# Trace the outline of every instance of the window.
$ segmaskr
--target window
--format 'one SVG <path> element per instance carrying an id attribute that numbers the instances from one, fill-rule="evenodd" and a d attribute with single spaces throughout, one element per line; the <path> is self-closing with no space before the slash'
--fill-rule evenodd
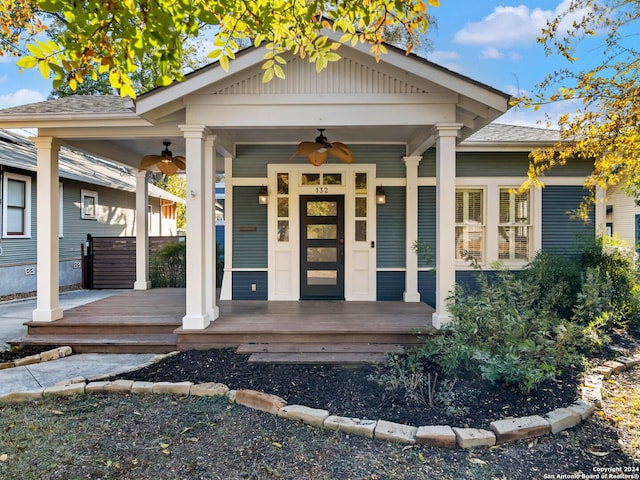
<path id="1" fill-rule="evenodd" d="M 530 209 L 530 198 L 529 191 L 519 193 L 510 188 L 501 188 L 499 194 L 500 203 L 499 208 L 498 243 L 498 254 L 500 260 L 528 260 L 531 240 Z"/>
<path id="2" fill-rule="evenodd" d="M 97 220 L 98 194 L 97 192 L 83 189 L 81 191 L 81 218 L 86 219 Z"/>
<path id="3" fill-rule="evenodd" d="M 4 194 L 3 205 L 3 236 L 8 237 L 30 237 L 31 233 L 31 178 L 26 176 L 18 175 L 9 173 L 5 173 L 3 180 L 3 190 Z"/>
<path id="4" fill-rule="evenodd" d="M 484 237 L 483 190 L 479 189 L 465 189 L 463 190 L 456 190 L 455 213 L 456 260 L 465 260 L 470 256 L 479 262 L 483 262 L 484 242 Z"/>

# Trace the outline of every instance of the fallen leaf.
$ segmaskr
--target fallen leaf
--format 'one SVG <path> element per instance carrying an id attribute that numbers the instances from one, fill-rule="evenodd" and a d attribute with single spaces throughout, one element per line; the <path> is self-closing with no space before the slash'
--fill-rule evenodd
<path id="1" fill-rule="evenodd" d="M 470 458 L 468 462 L 480 465 L 487 465 L 487 462 L 484 461 L 478 458 Z"/>
<path id="2" fill-rule="evenodd" d="M 143 415 L 139 412 L 137 411 L 132 412 L 135 414 L 133 415 L 141 416 Z"/>
<path id="3" fill-rule="evenodd" d="M 166 455 L 170 455 L 170 450 L 166 449 L 164 449 L 160 451 L 162 452 L 162 453 Z"/>
<path id="4" fill-rule="evenodd" d="M 193 427 L 186 427 L 179 433 L 182 434 L 183 434 L 193 429 L 191 428 Z"/>
<path id="5" fill-rule="evenodd" d="M 159 445 L 161 449 L 166 449 L 171 445 L 168 443 L 162 443 Z"/>
<path id="6" fill-rule="evenodd" d="M 279 449 L 283 448 L 283 445 L 281 443 L 277 442 L 273 441 L 275 442 L 271 442 L 273 443 L 271 444 L 277 448 L 281 448 Z"/>
<path id="7" fill-rule="evenodd" d="M 47 410 L 48 412 L 57 415 L 64 415 L 64 412 L 58 410 L 48 409 Z"/>
<path id="8" fill-rule="evenodd" d="M 593 455 L 599 457 L 603 457 L 609 455 L 610 452 L 605 452 L 596 450 L 592 448 L 589 448 L 588 451 Z"/>
<path id="9" fill-rule="evenodd" d="M 0 455 L 0 462 L 7 462 L 8 460 L 8 454 L 4 453 Z"/>
<path id="10" fill-rule="evenodd" d="M 426 462 L 426 460 L 423 454 L 421 452 L 418 454 L 418 458 L 422 463 Z"/>

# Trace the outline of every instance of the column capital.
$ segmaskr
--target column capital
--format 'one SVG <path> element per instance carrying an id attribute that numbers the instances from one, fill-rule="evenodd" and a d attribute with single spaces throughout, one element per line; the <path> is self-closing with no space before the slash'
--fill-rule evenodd
<path id="1" fill-rule="evenodd" d="M 139 170 L 135 172 L 136 179 L 137 178 L 142 179 L 145 181 L 149 180 L 148 179 L 148 174 L 150 173 L 148 170 L 144 169 L 143 170 Z"/>
<path id="2" fill-rule="evenodd" d="M 45 136 L 39 136 L 35 137 L 30 137 L 30 139 L 34 144 L 38 148 L 50 148 L 53 150 L 59 151 L 64 144 L 61 140 L 55 137 Z"/>
<path id="3" fill-rule="evenodd" d="M 440 123 L 435 125 L 435 138 L 444 137 L 457 137 L 460 131 L 464 124 L 456 123 Z"/>
<path id="4" fill-rule="evenodd" d="M 421 156 L 413 155 L 415 156 L 406 156 L 402 157 L 403 161 L 407 167 L 410 166 L 416 166 L 419 164 L 423 157 Z"/>
<path id="5" fill-rule="evenodd" d="M 210 129 L 205 125 L 184 124 L 186 125 L 179 125 L 180 130 L 182 131 L 185 138 L 203 138 L 207 136 L 211 133 Z"/>

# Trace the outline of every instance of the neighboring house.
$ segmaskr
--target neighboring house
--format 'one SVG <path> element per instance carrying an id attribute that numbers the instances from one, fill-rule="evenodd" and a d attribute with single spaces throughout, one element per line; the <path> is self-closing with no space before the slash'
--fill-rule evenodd
<path id="1" fill-rule="evenodd" d="M 262 83 L 264 47 L 240 51 L 227 73 L 214 63 L 187 76 L 187 81 L 151 91 L 131 103 L 116 97 L 70 97 L 0 111 L 0 127 L 38 128 L 38 168 L 46 174 L 57 159 L 50 146 L 57 141 L 135 168 L 143 155 L 160 151 L 162 139 L 171 140 L 174 153 L 186 156 L 187 206 L 187 273 L 185 330 L 204 329 L 219 315 L 215 295 L 215 191 L 215 173 L 224 174 L 225 270 L 220 298 L 238 300 L 318 300 L 427 302 L 436 308 L 432 323 L 438 327 L 450 320 L 445 301 L 455 284 L 470 274 L 469 255 L 486 269 L 497 259 L 513 269 L 523 267 L 541 247 L 569 254 L 577 252 L 579 238 L 595 238 L 597 226 L 604 223 L 604 209 L 596 208 L 590 225 L 571 219 L 567 212 L 578 207 L 585 193 L 581 184 L 592 166 L 579 163 L 545 176 L 546 188 L 519 193 L 515 190 L 526 177 L 529 151 L 537 146 L 553 143 L 556 135 L 545 130 L 490 124 L 509 108 L 509 95 L 393 47 L 377 63 L 364 45 L 340 47 L 342 59 L 318 74 L 307 60 L 291 57 L 286 67 L 287 79 Z M 324 136 L 351 149 L 352 163 L 329 156 L 324 164 L 320 153 L 299 156 L 318 135 L 317 129 L 324 129 Z M 34 319 L 52 320 L 60 316 L 53 287 L 42 285 L 44 296 L 54 299 L 34 313 Z M 433 253 L 429 259 L 418 258 L 412 246 L 419 240 Z M 139 252 L 139 288 L 145 288 L 144 252 Z M 343 150 L 332 150 L 343 160 L 351 159 Z M 37 260 L 49 269 L 46 256 Z M 58 213 L 43 208 L 43 215 Z M 46 238 L 54 238 L 50 227 Z"/>
<path id="2" fill-rule="evenodd" d="M 58 227 L 59 247 L 59 278 L 60 286 L 79 284 L 81 280 L 82 247 L 89 233 L 94 236 L 135 236 L 135 175 L 122 166 L 63 148 L 60 153 L 59 168 L 59 223 Z M 30 140 L 8 131 L 0 131 L 0 196 L 2 203 L 0 218 L 2 233 L 0 240 L 0 295 L 36 291 L 36 246 L 39 223 L 36 214 L 38 180 L 36 174 L 36 147 Z M 150 184 L 148 208 L 148 234 L 156 236 L 176 236 L 175 204 L 184 200 Z"/>
<path id="3" fill-rule="evenodd" d="M 636 203 L 636 199 L 625 194 L 619 186 L 616 186 L 607 191 L 606 226 L 606 231 L 609 236 L 613 236 L 620 240 L 624 246 L 635 249 L 640 254 L 640 206 Z"/>

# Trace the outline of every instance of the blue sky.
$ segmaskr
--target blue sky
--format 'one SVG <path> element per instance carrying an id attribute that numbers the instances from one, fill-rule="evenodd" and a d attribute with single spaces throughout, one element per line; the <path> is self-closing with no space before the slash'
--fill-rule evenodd
<path id="1" fill-rule="evenodd" d="M 523 2 L 516 0 L 441 0 L 441 6 L 430 11 L 437 18 L 437 28 L 430 33 L 434 49 L 426 55 L 428 59 L 485 84 L 513 95 L 523 92 L 532 93 L 536 84 L 549 73 L 562 66 L 559 57 L 546 57 L 542 47 L 535 40 L 547 19 L 552 19 L 568 5 L 569 0 L 538 0 L 534 2 Z M 37 70 L 19 72 L 13 60 L 0 57 L 0 108 L 45 100 L 50 90 L 50 83 L 42 79 Z M 512 110 L 502 117 L 499 122 L 535 126 L 538 120 L 544 120 L 545 113 L 555 117 L 567 109 L 567 105 L 559 105 L 537 112 L 526 110 Z M 582 61 L 588 61 L 590 52 L 587 47 Z M 602 44 L 602 38 L 593 41 Z"/>

